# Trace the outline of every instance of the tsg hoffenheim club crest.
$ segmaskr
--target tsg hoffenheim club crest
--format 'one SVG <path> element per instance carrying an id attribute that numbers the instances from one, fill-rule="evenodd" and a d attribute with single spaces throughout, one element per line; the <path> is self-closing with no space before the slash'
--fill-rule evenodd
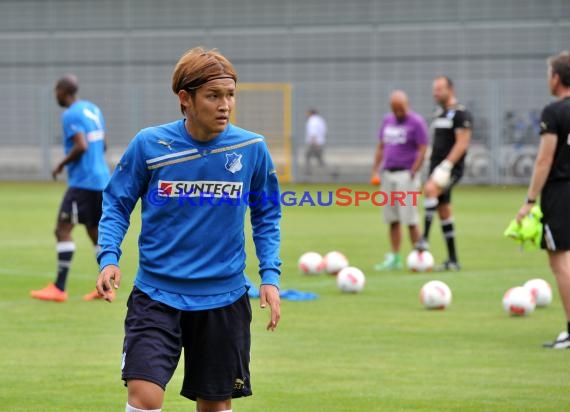
<path id="1" fill-rule="evenodd" d="M 226 156 L 226 160 L 225 167 L 229 172 L 234 173 L 235 173 L 241 170 L 243 166 L 241 162 L 242 155 L 234 152 L 232 153 L 227 153 Z"/>

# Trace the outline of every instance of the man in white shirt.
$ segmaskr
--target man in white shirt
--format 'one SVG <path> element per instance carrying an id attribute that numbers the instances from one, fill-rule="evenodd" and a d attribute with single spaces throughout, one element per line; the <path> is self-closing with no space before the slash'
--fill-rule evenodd
<path id="1" fill-rule="evenodd" d="M 305 136 L 307 148 L 306 155 L 306 174 L 311 175 L 311 158 L 316 158 L 320 167 L 324 167 L 323 150 L 326 140 L 327 130 L 327 126 L 323 117 L 314 109 L 310 109 L 307 113 L 306 132 Z"/>

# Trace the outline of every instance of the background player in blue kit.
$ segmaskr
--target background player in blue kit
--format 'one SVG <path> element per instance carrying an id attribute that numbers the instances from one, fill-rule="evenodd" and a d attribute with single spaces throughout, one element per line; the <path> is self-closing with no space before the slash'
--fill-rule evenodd
<path id="1" fill-rule="evenodd" d="M 172 78 L 172 90 L 178 96 L 184 119 L 142 130 L 130 143 L 104 192 L 103 211 L 99 234 L 101 271 L 97 284 L 98 291 L 109 301 L 113 300 L 112 289 L 119 286 L 121 275 L 118 264 L 121 253 L 120 246 L 129 225 L 129 217 L 138 199 L 142 204 L 142 226 L 139 238 L 139 268 L 129 300 L 125 324 L 122 377 L 128 388 L 127 412 L 161 410 L 166 386 L 173 374 L 184 347 L 184 379 L 181 395 L 197 401 L 197 410 L 201 412 L 230 411 L 232 398 L 252 395 L 249 372 L 251 309 L 246 287 L 244 226 L 246 203 L 250 204 L 253 238 L 260 263 L 260 305 L 271 307 L 271 317 L 267 328 L 274 331 L 280 318 L 279 283 L 280 208 L 277 176 L 263 137 L 231 125 L 229 121 L 234 104 L 237 75 L 231 63 L 218 52 L 196 48 L 183 55 L 175 67 Z M 240 199 L 249 192 L 246 202 Z"/>
<path id="2" fill-rule="evenodd" d="M 98 225 L 102 210 L 102 191 L 108 183 L 110 173 L 105 160 L 105 123 L 101 110 L 94 104 L 88 101 L 78 99 L 77 94 L 79 86 L 76 77 L 72 75 L 66 75 L 58 80 L 55 87 L 56 100 L 60 106 L 66 108 L 61 117 L 63 132 L 65 156 L 52 171 L 53 180 L 66 168 L 68 173 L 68 187 L 58 213 L 56 231 L 58 263 L 56 280 L 43 289 L 30 292 L 31 296 L 37 299 L 62 302 L 68 299 L 65 290 L 67 277 L 75 249 L 75 244 L 72 238 L 72 230 L 77 223 L 84 225 L 97 253 Z M 99 294 L 94 291 L 84 296 L 85 301 L 99 298 Z"/>

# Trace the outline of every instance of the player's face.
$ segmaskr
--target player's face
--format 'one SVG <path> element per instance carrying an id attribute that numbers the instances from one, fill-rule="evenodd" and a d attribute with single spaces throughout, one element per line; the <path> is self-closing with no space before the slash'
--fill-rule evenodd
<path id="1" fill-rule="evenodd" d="M 211 140 L 224 131 L 228 124 L 230 119 L 230 115 L 235 105 L 235 91 L 236 85 L 233 79 L 219 79 L 208 82 L 197 90 L 193 99 L 187 92 L 184 97 L 180 97 L 182 103 L 186 108 L 186 113 L 189 123 L 190 130 L 194 138 L 201 140 Z"/>
<path id="2" fill-rule="evenodd" d="M 405 102 L 395 101 L 391 103 L 391 109 L 394 114 L 398 120 L 402 120 L 406 118 L 407 112 L 407 108 Z"/>
<path id="3" fill-rule="evenodd" d="M 433 97 L 436 103 L 442 106 L 446 105 L 450 98 L 452 93 L 450 88 L 446 80 L 442 78 L 437 78 L 433 83 L 432 91 L 433 93 Z"/>
<path id="4" fill-rule="evenodd" d="M 551 94 L 554 95 L 556 94 L 556 90 L 558 86 L 559 77 L 553 74 L 552 69 L 553 68 L 549 67 L 547 72 L 549 89 Z"/>
<path id="5" fill-rule="evenodd" d="M 57 102 L 60 107 L 66 107 L 65 93 L 60 89 L 55 87 L 54 92 L 56 99 Z"/>

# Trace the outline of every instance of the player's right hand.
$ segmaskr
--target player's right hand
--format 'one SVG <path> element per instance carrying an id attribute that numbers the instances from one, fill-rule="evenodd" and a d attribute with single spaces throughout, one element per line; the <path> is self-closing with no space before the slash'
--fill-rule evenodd
<path id="1" fill-rule="evenodd" d="M 270 316 L 270 320 L 268 324 L 266 329 L 270 331 L 275 331 L 280 319 L 280 299 L 279 290 L 276 286 L 272 285 L 266 285 L 262 284 L 260 287 L 260 307 L 263 309 L 269 305 L 271 312 Z"/>
<path id="2" fill-rule="evenodd" d="M 52 177 L 54 181 L 57 180 L 57 176 L 63 172 L 64 166 L 64 165 L 60 163 L 55 167 L 52 170 Z"/>
<path id="3" fill-rule="evenodd" d="M 121 273 L 119 267 L 115 265 L 106 265 L 103 269 L 99 275 L 96 285 L 96 288 L 98 292 L 106 301 L 111 302 L 114 300 L 115 294 L 113 293 L 113 289 L 118 289 L 120 285 L 121 277 Z"/>
<path id="4" fill-rule="evenodd" d="M 430 177 L 431 180 L 439 187 L 443 189 L 447 188 L 451 182 L 451 171 L 454 165 L 448 160 L 444 160 L 434 169 Z"/>
<path id="5" fill-rule="evenodd" d="M 371 176 L 370 183 L 371 185 L 375 186 L 379 186 L 381 183 L 381 178 L 378 172 L 374 171 Z"/>

